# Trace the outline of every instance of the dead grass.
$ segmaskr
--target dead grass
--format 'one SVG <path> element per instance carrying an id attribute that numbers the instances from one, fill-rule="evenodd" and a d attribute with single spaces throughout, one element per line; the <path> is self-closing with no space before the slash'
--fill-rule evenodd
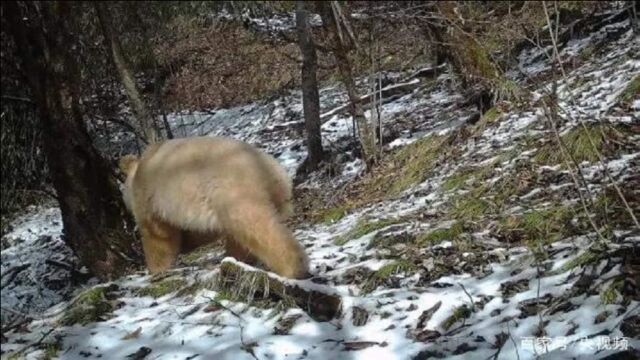
<path id="1" fill-rule="evenodd" d="M 340 219 L 354 209 L 397 196 L 406 190 L 428 179 L 442 157 L 447 155 L 451 147 L 450 143 L 455 139 L 451 136 L 438 136 L 432 135 L 420 139 L 410 144 L 385 154 L 378 165 L 369 173 L 336 192 L 334 188 L 309 193 L 301 194 L 302 199 L 296 200 L 296 208 L 299 213 L 296 217 L 296 223 L 306 220 L 315 223 L 321 222 L 330 223 Z M 329 203 L 333 205 L 322 206 Z"/>
<path id="2" fill-rule="evenodd" d="M 168 64 L 178 63 L 182 65 L 168 78 L 166 95 L 169 107 L 183 109 L 188 108 L 195 109 L 219 107 L 227 107 L 266 97 L 283 88 L 296 85 L 299 77 L 298 65 L 290 57 L 297 57 L 297 44 L 275 44 L 267 42 L 264 38 L 251 32 L 238 24 L 229 23 L 222 26 L 198 27 L 186 21 L 182 24 L 176 24 L 176 38 L 174 42 L 163 43 L 156 51 L 160 56 L 160 62 Z"/>
<path id="3" fill-rule="evenodd" d="M 293 43 L 274 39 L 246 28 L 241 23 L 227 22 L 206 25 L 187 16 L 177 16 L 168 26 L 172 39 L 158 39 L 154 51 L 161 64 L 171 64 L 173 72 L 168 78 L 165 95 L 168 105 L 174 109 L 196 109 L 233 106 L 275 95 L 284 89 L 298 87 L 300 82 L 300 64 L 295 60 L 301 57 L 294 32 L 287 35 Z M 421 38 L 422 30 L 416 25 L 394 22 L 386 25 L 385 31 L 377 30 L 376 40 L 380 47 L 380 68 L 398 70 L 427 61 L 428 47 L 415 47 L 415 38 Z M 333 66 L 334 60 L 330 54 L 318 51 L 319 66 L 317 79 L 323 84 L 335 83 L 339 80 Z M 369 48 L 368 44 L 351 54 L 353 73 L 357 76 L 369 74 L 371 70 Z M 354 21 L 354 29 L 360 44 L 368 43 L 368 29 L 363 22 Z M 325 42 L 318 30 L 314 29 L 316 41 Z M 394 32 L 386 31 L 389 27 L 394 27 Z"/>

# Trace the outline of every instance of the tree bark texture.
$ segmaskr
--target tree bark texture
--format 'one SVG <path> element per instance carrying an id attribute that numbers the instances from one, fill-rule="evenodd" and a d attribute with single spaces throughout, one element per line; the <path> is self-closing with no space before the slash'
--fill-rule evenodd
<path id="1" fill-rule="evenodd" d="M 79 97 L 80 71 L 73 55 L 68 52 L 74 40 L 65 20 L 72 3 L 58 2 L 40 2 L 39 15 L 32 3 L 11 1 L 3 4 L 3 14 L 10 25 L 9 30 L 16 44 L 18 53 L 29 86 L 38 108 L 39 124 L 43 130 L 43 146 L 61 210 L 64 230 L 63 238 L 87 268 L 95 275 L 103 279 L 109 279 L 124 273 L 139 258 L 139 252 L 135 248 L 135 238 L 132 222 L 127 214 L 116 180 L 107 162 L 94 147 L 86 129 L 80 108 Z"/>
<path id="2" fill-rule="evenodd" d="M 158 141 L 158 134 L 154 125 L 154 120 L 143 99 L 138 89 L 133 75 L 126 61 L 119 38 L 115 33 L 111 16 L 108 9 L 104 3 L 96 1 L 95 6 L 96 12 L 107 43 L 111 51 L 113 61 L 124 88 L 132 110 L 139 123 L 141 131 L 146 141 L 150 144 Z"/>
<path id="3" fill-rule="evenodd" d="M 363 154 L 363 159 L 368 170 L 377 162 L 376 155 L 374 128 L 365 117 L 352 73 L 352 68 L 349 53 L 351 47 L 352 41 L 346 40 L 352 35 L 348 30 L 346 35 L 342 32 L 341 27 L 349 28 L 344 24 L 340 25 L 340 18 L 333 9 L 340 6 L 336 2 L 317 1 L 316 4 L 321 16 L 323 23 L 328 29 L 330 34 L 334 56 L 335 56 L 341 80 L 345 86 L 349 100 L 349 111 L 357 126 Z"/>
<path id="4" fill-rule="evenodd" d="M 321 136 L 320 110 L 318 84 L 316 76 L 317 72 L 317 58 L 316 51 L 309 27 L 308 18 L 308 12 L 303 1 L 296 1 L 296 21 L 298 36 L 298 41 L 303 60 L 301 74 L 302 84 L 303 106 L 308 152 L 308 162 L 309 170 L 316 170 L 323 157 L 323 152 Z"/>

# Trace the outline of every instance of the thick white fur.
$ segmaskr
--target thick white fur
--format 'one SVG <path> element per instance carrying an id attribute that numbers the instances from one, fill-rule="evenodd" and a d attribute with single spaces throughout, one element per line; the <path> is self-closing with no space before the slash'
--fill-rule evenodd
<path id="1" fill-rule="evenodd" d="M 163 143 L 151 145 L 137 162 L 133 156 L 126 156 L 121 161 L 121 167 L 127 175 L 123 197 L 128 208 L 132 211 L 137 223 L 141 228 L 145 253 L 150 270 L 163 270 L 175 260 L 184 232 L 207 233 L 219 233 L 243 247 L 273 270 L 287 277 L 301 277 L 306 275 L 308 264 L 306 255 L 291 233 L 281 222 L 291 211 L 292 186 L 287 173 L 274 158 L 247 144 L 233 139 L 214 137 L 196 137 L 192 138 L 169 140 Z"/>

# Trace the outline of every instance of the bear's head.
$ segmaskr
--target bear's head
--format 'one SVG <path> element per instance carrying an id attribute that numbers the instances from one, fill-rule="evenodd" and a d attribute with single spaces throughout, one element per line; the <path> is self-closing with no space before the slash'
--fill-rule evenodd
<path id="1" fill-rule="evenodd" d="M 138 166 L 139 162 L 139 158 L 134 155 L 124 155 L 119 161 L 119 167 L 121 171 L 125 174 L 126 180 L 124 186 L 122 190 L 123 195 L 123 199 L 128 210 L 132 212 L 132 188 L 133 180 L 135 176 Z"/>

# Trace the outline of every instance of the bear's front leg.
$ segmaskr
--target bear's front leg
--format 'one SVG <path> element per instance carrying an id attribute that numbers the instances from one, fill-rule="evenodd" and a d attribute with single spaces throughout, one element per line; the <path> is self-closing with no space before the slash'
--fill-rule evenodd
<path id="1" fill-rule="evenodd" d="M 178 229 L 164 222 L 154 219 L 148 219 L 143 222 L 141 229 L 142 241 L 147 267 L 151 274 L 167 270 L 172 267 L 176 260 L 181 248 L 181 231 Z"/>

